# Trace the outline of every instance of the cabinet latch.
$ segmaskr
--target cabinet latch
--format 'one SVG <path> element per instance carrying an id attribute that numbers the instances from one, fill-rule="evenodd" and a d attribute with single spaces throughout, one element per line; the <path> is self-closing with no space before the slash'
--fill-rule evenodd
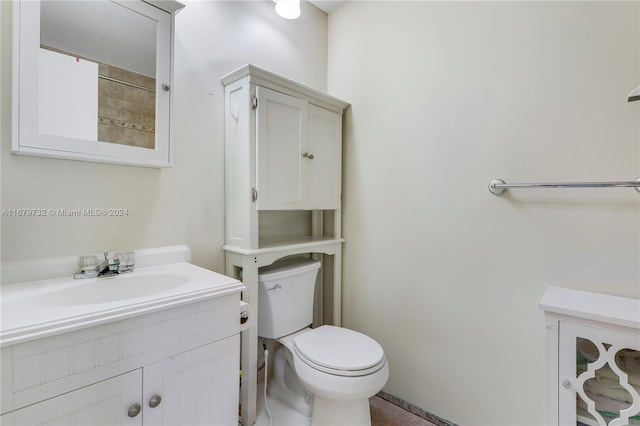
<path id="1" fill-rule="evenodd" d="M 258 99 L 256 95 L 253 95 L 252 98 L 252 109 L 256 109 L 258 105 Z"/>
<path id="2" fill-rule="evenodd" d="M 256 189 L 254 188 L 252 188 L 252 195 L 251 193 L 252 202 L 254 202 L 256 201 L 258 197 L 258 193 Z"/>

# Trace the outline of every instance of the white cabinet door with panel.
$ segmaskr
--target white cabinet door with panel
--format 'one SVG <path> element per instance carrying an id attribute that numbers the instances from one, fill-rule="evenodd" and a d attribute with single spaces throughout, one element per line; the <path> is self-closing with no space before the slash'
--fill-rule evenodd
<path id="1" fill-rule="evenodd" d="M 150 365 L 144 368 L 144 423 L 148 425 L 232 425 L 237 423 L 238 416 L 239 368 L 239 356 L 240 343 L 239 334 L 225 339 Z"/>
<path id="2" fill-rule="evenodd" d="M 300 209 L 304 207 L 303 170 L 303 151 L 306 146 L 308 103 L 302 100 L 267 89 L 259 87 L 255 89 L 258 102 L 256 113 L 257 178 L 256 184 L 258 193 L 257 208 L 263 210 L 275 210 Z"/>
<path id="3" fill-rule="evenodd" d="M 39 425 L 82 426 L 91 425 L 142 425 L 141 407 L 139 403 L 142 392 L 142 369 L 137 369 L 128 373 L 55 397 L 0 416 L 0 424 L 5 425 L 22 425 L 26 426 Z"/>
<path id="4" fill-rule="evenodd" d="M 341 141 L 342 135 L 342 115 L 326 109 L 309 104 L 308 146 L 302 155 L 305 165 L 305 205 L 310 209 L 337 209 L 341 204 L 341 191 L 342 147 Z"/>

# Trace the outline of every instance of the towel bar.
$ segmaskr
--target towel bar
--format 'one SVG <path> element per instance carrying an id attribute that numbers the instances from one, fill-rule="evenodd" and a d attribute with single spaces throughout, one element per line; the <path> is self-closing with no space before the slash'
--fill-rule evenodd
<path id="1" fill-rule="evenodd" d="M 488 186 L 490 192 L 495 195 L 501 195 L 508 189 L 514 188 L 518 189 L 523 188 L 610 188 L 614 187 L 623 188 L 635 188 L 636 191 L 640 193 L 640 177 L 634 181 L 608 182 L 583 182 L 573 183 L 569 182 L 563 183 L 513 183 L 509 184 L 501 179 L 495 179 L 490 182 Z"/>

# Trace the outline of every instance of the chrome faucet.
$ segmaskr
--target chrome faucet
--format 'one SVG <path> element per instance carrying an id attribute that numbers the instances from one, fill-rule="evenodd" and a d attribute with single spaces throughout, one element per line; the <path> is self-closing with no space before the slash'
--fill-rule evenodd
<path id="1" fill-rule="evenodd" d="M 119 266 L 120 260 L 114 256 L 110 260 L 108 256 L 109 254 L 108 252 L 104 252 L 104 261 L 97 269 L 97 276 L 99 277 L 110 276 L 115 275 L 119 273 Z"/>
<path id="2" fill-rule="evenodd" d="M 106 277 L 115 275 L 121 273 L 130 272 L 134 270 L 135 256 L 135 252 L 130 252 L 116 253 L 109 259 L 109 252 L 104 252 L 104 260 L 102 264 L 98 265 L 96 256 L 79 256 L 78 261 L 80 271 L 74 274 L 74 278 L 78 279 L 85 278 Z"/>

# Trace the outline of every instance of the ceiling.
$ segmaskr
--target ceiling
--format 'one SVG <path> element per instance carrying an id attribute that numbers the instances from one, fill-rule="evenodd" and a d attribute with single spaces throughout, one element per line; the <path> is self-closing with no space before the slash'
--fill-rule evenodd
<path id="1" fill-rule="evenodd" d="M 320 9 L 328 13 L 329 13 L 344 4 L 347 0 L 307 0 L 311 3 Z"/>

